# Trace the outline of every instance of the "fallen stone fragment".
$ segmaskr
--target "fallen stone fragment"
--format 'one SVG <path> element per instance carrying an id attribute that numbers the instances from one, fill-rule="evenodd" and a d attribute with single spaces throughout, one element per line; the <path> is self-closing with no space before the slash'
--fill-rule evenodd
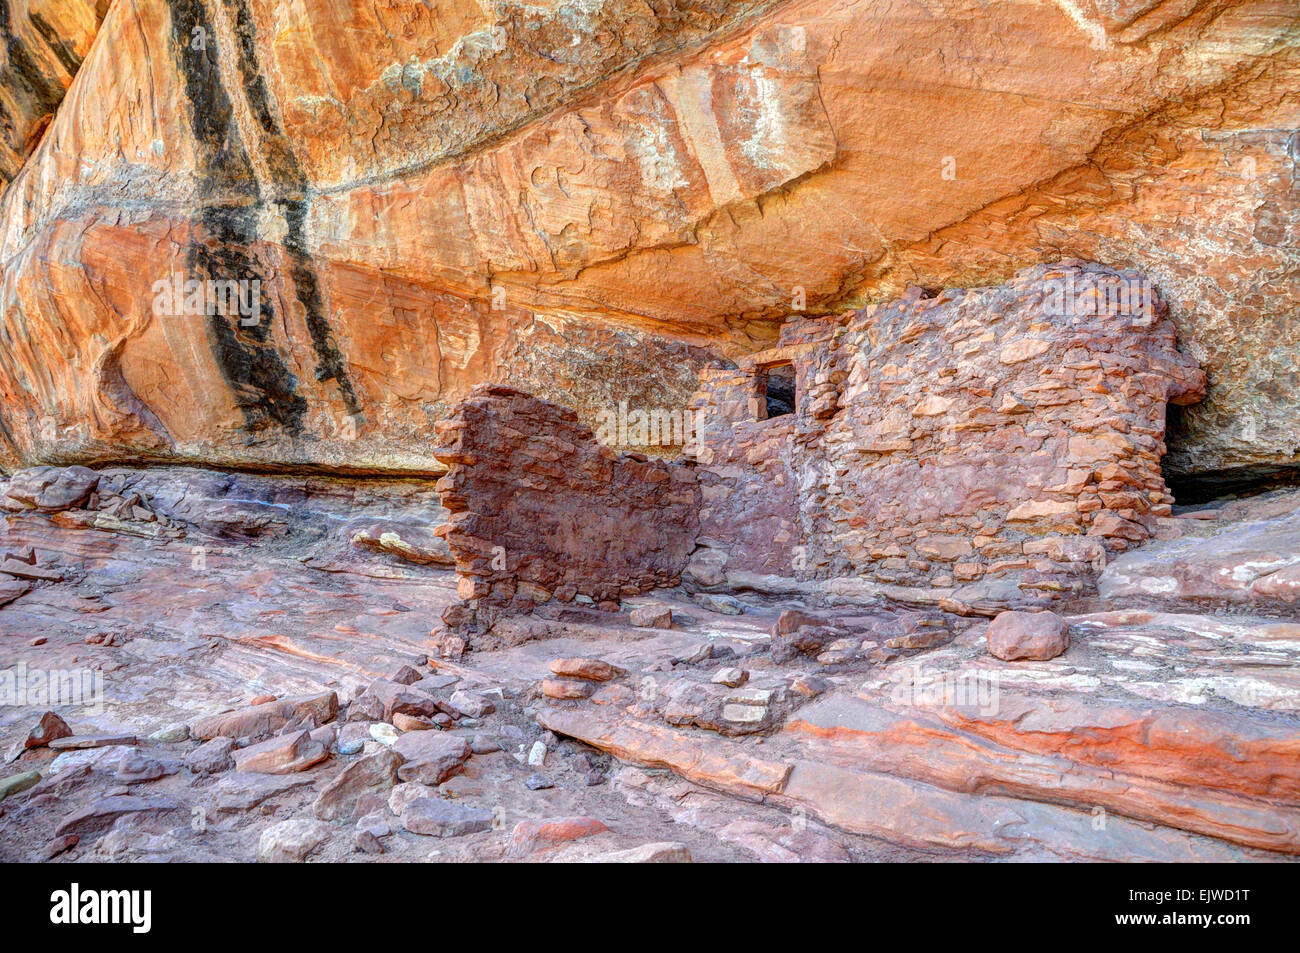
<path id="1" fill-rule="evenodd" d="M 402 782 L 393 787 L 388 798 L 388 808 L 392 814 L 400 817 L 410 803 L 420 798 L 438 798 L 438 791 L 433 787 L 416 782 Z"/>
<path id="2" fill-rule="evenodd" d="M 79 842 L 80 838 L 74 834 L 67 834 L 51 840 L 43 849 L 41 853 L 42 860 L 48 861 L 75 847 Z"/>
<path id="3" fill-rule="evenodd" d="M 461 680 L 458 676 L 447 674 L 435 674 L 424 677 L 411 685 L 411 687 L 429 694 L 448 688 Z"/>
<path id="4" fill-rule="evenodd" d="M 595 692 L 597 683 L 578 679 L 562 678 L 548 678 L 541 681 L 541 693 L 549 698 L 565 700 L 575 700 L 588 698 Z"/>
<path id="5" fill-rule="evenodd" d="M 1060 616 L 1050 611 L 1031 612 L 1025 611 L 1009 611 L 999 614 L 989 625 L 987 636 L 987 645 L 991 654 L 1006 661 L 1025 659 L 1043 661 L 1052 659 L 1064 653 L 1069 648 L 1069 626 Z"/>
<path id="6" fill-rule="evenodd" d="M 656 842 L 624 850 L 606 852 L 583 858 L 577 862 L 588 863 L 692 863 L 692 857 L 688 848 L 679 842 Z"/>
<path id="7" fill-rule="evenodd" d="M 368 755 L 350 764 L 322 791 L 313 804 L 313 813 L 320 820 L 329 821 L 351 816 L 362 794 L 382 794 L 390 791 L 397 782 L 397 773 L 402 761 L 402 756 L 392 749 L 384 749 L 372 755 Z"/>
<path id="8" fill-rule="evenodd" d="M 278 823 L 263 831 L 259 840 L 259 861 L 272 863 L 301 862 L 328 839 L 333 831 L 329 825 L 313 819 L 297 818 Z"/>
<path id="9" fill-rule="evenodd" d="M 471 750 L 474 755 L 484 755 L 502 751 L 502 747 L 497 741 L 483 734 L 476 734 L 471 741 Z"/>
<path id="10" fill-rule="evenodd" d="M 657 606 L 643 606 L 632 609 L 629 615 L 630 624 L 635 627 L 645 627 L 663 629 L 671 629 L 673 625 L 671 608 Z"/>
<path id="11" fill-rule="evenodd" d="M 241 774 L 235 773 L 224 777 L 216 784 L 216 808 L 222 812 L 237 812 L 251 809 L 268 799 L 298 788 L 311 785 L 313 777 L 302 773 L 291 775 Z"/>
<path id="12" fill-rule="evenodd" d="M 525 784 L 529 789 L 533 791 L 550 789 L 554 787 L 553 781 L 544 775 L 538 773 L 534 773 L 525 779 Z"/>
<path id="13" fill-rule="evenodd" d="M 422 674 L 410 665 L 403 665 L 390 677 L 389 681 L 403 685 L 411 685 L 421 680 Z"/>
<path id="14" fill-rule="evenodd" d="M 535 741 L 531 747 L 527 756 L 527 763 L 531 766 L 541 766 L 545 764 L 548 752 L 547 747 L 543 741 Z"/>
<path id="15" fill-rule="evenodd" d="M 391 746 L 396 743 L 400 735 L 395 726 L 382 722 L 372 724 L 368 726 L 368 734 L 370 738 L 382 744 Z"/>
<path id="16" fill-rule="evenodd" d="M 439 784 L 458 771 L 471 753 L 469 744 L 465 739 L 454 734 L 444 732 L 423 731 L 404 734 L 394 743 L 394 749 L 405 761 L 399 769 L 399 778 L 404 781 L 412 781 L 433 785 Z"/>
<path id="17" fill-rule="evenodd" d="M 6 559 L 0 562 L 0 572 L 18 579 L 34 581 L 60 582 L 64 578 L 62 574 L 56 571 L 34 566 L 15 559 Z"/>
<path id="18" fill-rule="evenodd" d="M 370 829 L 356 829 L 354 833 L 354 843 L 357 850 L 369 854 L 376 855 L 384 853 L 384 848 L 378 837 Z"/>
<path id="19" fill-rule="evenodd" d="M 118 745 L 127 746 L 139 745 L 139 741 L 137 736 L 130 734 L 98 734 L 96 735 L 72 735 L 55 739 L 49 743 L 49 747 L 54 750 L 86 749 Z"/>
<path id="20" fill-rule="evenodd" d="M 338 751 L 342 755 L 351 755 L 361 751 L 366 741 L 373 737 L 370 732 L 371 725 L 363 722 L 352 722 L 342 726 L 336 742 Z M 396 741 L 396 732 L 391 740 Z"/>
<path id="21" fill-rule="evenodd" d="M 794 693 L 806 697 L 814 697 L 823 693 L 830 688 L 831 683 L 821 676 L 813 675 L 798 675 L 790 683 L 790 688 Z"/>
<path id="22" fill-rule="evenodd" d="M 167 725 L 150 734 L 147 739 L 158 744 L 168 744 L 184 742 L 190 738 L 190 728 L 185 722 L 175 722 Z"/>
<path id="23" fill-rule="evenodd" d="M 224 772 L 235 767 L 233 752 L 235 748 L 234 740 L 226 737 L 218 737 L 205 742 L 188 753 L 185 760 L 186 767 L 195 774 L 208 775 Z"/>
<path id="24" fill-rule="evenodd" d="M 706 593 L 697 593 L 692 597 L 695 604 L 709 611 L 730 616 L 739 616 L 745 612 L 743 604 L 733 597 L 724 594 Z"/>
<path id="25" fill-rule="evenodd" d="M 746 670 L 735 667 L 727 667 L 721 669 L 712 676 L 711 682 L 733 688 L 739 687 L 748 681 L 749 674 Z"/>
<path id="26" fill-rule="evenodd" d="M 286 774 L 305 770 L 329 758 L 329 750 L 312 740 L 308 731 L 302 730 L 267 740 L 233 752 L 237 771 L 247 773 Z"/>
<path id="27" fill-rule="evenodd" d="M 369 811 L 358 817 L 355 823 L 355 830 L 368 832 L 377 838 L 387 837 L 393 831 L 386 815 L 386 810 L 382 800 L 372 795 L 368 795 L 366 800 L 372 800 L 377 804 L 377 809 Z"/>
<path id="28" fill-rule="evenodd" d="M 41 780 L 41 774 L 36 769 L 0 779 L 0 801 L 4 800 L 9 796 L 31 788 Z"/>
<path id="29" fill-rule="evenodd" d="M 549 671 L 558 676 L 603 682 L 625 674 L 624 670 L 600 659 L 579 657 L 555 659 L 548 664 Z"/>
<path id="30" fill-rule="evenodd" d="M 490 830 L 493 822 L 493 815 L 491 811 L 475 808 L 442 798 L 421 797 L 410 802 L 401 814 L 401 822 L 409 832 L 427 836 L 452 837 Z"/>
<path id="31" fill-rule="evenodd" d="M 14 471 L 4 492 L 6 497 L 28 507 L 48 513 L 77 508 L 84 504 L 99 482 L 99 474 L 83 466 L 56 467 L 50 466 L 41 466 Z"/>
<path id="32" fill-rule="evenodd" d="M 385 679 L 376 679 L 368 688 L 359 702 L 364 702 L 365 698 L 376 699 L 381 707 L 378 715 L 381 721 L 391 721 L 394 714 L 399 713 L 431 717 L 442 711 L 438 700 L 424 691 L 418 689 L 418 683 L 408 686 Z"/>
<path id="33" fill-rule="evenodd" d="M 606 832 L 610 829 L 598 819 L 588 816 L 573 816 L 540 820 L 525 820 L 518 823 L 511 833 L 506 855 L 513 858 L 525 857 L 538 851 Z"/>
<path id="34" fill-rule="evenodd" d="M 76 834 L 81 837 L 98 834 L 108 829 L 118 817 L 128 814 L 143 813 L 156 814 L 182 809 L 182 804 L 169 797 L 143 797 L 131 795 L 118 795 L 99 798 L 87 806 L 66 817 L 55 829 L 55 835 Z"/>
<path id="35" fill-rule="evenodd" d="M 101 748 L 79 749 L 60 753 L 48 766 L 49 775 L 54 775 L 69 770 L 82 769 L 101 769 L 111 765 L 114 771 L 123 754 L 132 749 L 120 745 Z"/>
<path id="36" fill-rule="evenodd" d="M 71 730 L 65 721 L 53 711 L 47 711 L 42 714 L 37 722 L 29 731 L 26 736 L 12 746 L 6 758 L 11 763 L 28 750 L 49 745 L 51 741 L 71 735 Z"/>
<path id="37" fill-rule="evenodd" d="M 176 772 L 177 768 L 176 764 L 167 764 L 158 759 L 149 757 L 138 750 L 130 749 L 122 755 L 113 777 L 116 781 L 126 784 L 153 781 Z"/>
<path id="38" fill-rule="evenodd" d="M 201 719 L 194 723 L 191 730 L 194 737 L 204 742 L 219 736 L 257 740 L 271 735 L 289 725 L 309 724 L 314 728 L 334 720 L 338 714 L 338 698 L 335 692 L 288 697 L 246 708 Z"/>
<path id="39" fill-rule="evenodd" d="M 0 608 L 13 602 L 30 591 L 33 587 L 30 581 L 4 577 L 0 577 Z"/>
<path id="40" fill-rule="evenodd" d="M 432 730 L 440 727 L 434 719 L 423 716 L 407 714 L 399 711 L 393 715 L 393 726 L 402 732 L 426 730 Z"/>
<path id="41" fill-rule="evenodd" d="M 479 694 L 465 690 L 458 690 L 450 696 L 450 705 L 462 714 L 471 718 L 481 718 L 496 711 L 494 704 Z"/>

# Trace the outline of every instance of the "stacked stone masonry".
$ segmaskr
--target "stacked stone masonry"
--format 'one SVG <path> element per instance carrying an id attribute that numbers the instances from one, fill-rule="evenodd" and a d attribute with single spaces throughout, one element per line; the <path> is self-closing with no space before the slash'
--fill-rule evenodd
<path id="1" fill-rule="evenodd" d="M 1048 592 L 1076 589 L 1115 553 L 1151 538 L 1156 519 L 1169 514 L 1172 501 L 1161 473 L 1167 403 L 1190 404 L 1204 397 L 1205 375 L 1179 351 L 1163 298 L 1142 275 L 1079 262 L 1025 269 L 1004 286 L 926 294 L 919 287 L 893 302 L 830 319 L 798 319 L 785 325 L 779 346 L 730 369 L 707 369 L 694 405 L 700 418 L 701 536 L 728 551 L 728 567 L 813 579 L 853 575 L 904 585 L 949 586 L 989 578 L 1014 578 L 1020 587 Z M 796 371 L 797 407 L 794 414 L 766 420 L 763 396 L 767 369 L 788 362 Z"/>
<path id="2" fill-rule="evenodd" d="M 677 584 L 697 534 L 699 501 L 696 475 L 692 467 L 633 454 L 619 456 L 601 445 L 574 411 L 507 387 L 480 384 L 449 418 L 438 423 L 440 443 L 434 454 L 450 468 L 437 487 L 451 519 L 440 531 L 448 542 L 460 576 L 459 594 L 470 606 L 525 609 L 551 600 L 602 603 Z"/>

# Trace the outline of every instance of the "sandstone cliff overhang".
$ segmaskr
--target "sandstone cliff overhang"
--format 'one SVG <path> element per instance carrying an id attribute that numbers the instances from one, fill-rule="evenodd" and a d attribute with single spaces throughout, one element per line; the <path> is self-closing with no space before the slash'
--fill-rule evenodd
<path id="1" fill-rule="evenodd" d="M 1300 300 L 1300 217 L 1296 213 L 1300 9 L 1274 0 L 1088 3 L 1018 0 L 996 5 L 830 0 L 799 3 L 605 0 L 579 4 L 336 2 L 327 18 L 272 0 L 125 0 L 111 5 L 50 125 L 0 200 L 0 461 L 5 466 L 139 460 L 219 465 L 428 472 L 427 428 L 483 381 L 502 381 L 574 407 L 585 421 L 625 396 L 651 407 L 683 402 L 712 357 L 738 358 L 773 345 L 778 321 L 794 308 L 823 314 L 899 296 L 907 285 L 972 287 L 1005 281 L 1020 267 L 1069 255 L 1142 271 L 1161 286 L 1185 346 L 1209 373 L 1208 399 L 1175 422 L 1169 464 L 1177 473 L 1254 473 L 1298 463 L 1296 302 Z M 185 282 L 259 282 L 259 317 L 153 307 L 177 275 Z M 62 46 L 83 53 L 84 41 L 48 17 L 78 3 L 11 2 L 14 30 L 33 35 L 22 12 L 42 10 Z"/>

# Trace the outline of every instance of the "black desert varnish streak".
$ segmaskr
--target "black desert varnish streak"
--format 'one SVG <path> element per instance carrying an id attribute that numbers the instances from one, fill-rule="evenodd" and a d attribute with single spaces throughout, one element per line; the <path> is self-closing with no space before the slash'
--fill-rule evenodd
<path id="1" fill-rule="evenodd" d="M 33 61 L 28 51 L 13 29 L 12 14 L 8 0 L 0 1 L 0 43 L 4 43 L 6 64 L 4 86 L 9 95 L 0 106 L 0 129 L 7 134 L 9 127 L 18 127 L 18 141 L 10 141 L 16 151 L 21 152 L 23 146 L 21 124 L 15 117 L 22 112 L 21 107 L 15 111 L 15 115 L 9 115 L 9 96 L 19 102 L 26 101 L 31 102 L 33 116 L 47 116 L 53 114 L 64 97 L 65 89 L 42 72 Z M 70 73 L 75 73 L 79 64 L 73 59 L 69 65 L 66 52 L 58 42 L 51 42 L 52 47 Z M 0 158 L 0 176 L 11 180 L 21 168 L 21 157 L 13 168 L 5 168 Z"/>
<path id="2" fill-rule="evenodd" d="M 264 267 L 249 250 L 257 242 L 256 221 L 266 204 L 278 209 L 289 229 L 283 243 L 289 256 L 294 292 L 302 307 L 317 359 L 317 380 L 335 380 L 349 416 L 360 412 L 356 397 L 328 323 L 322 291 L 303 238 L 305 178 L 270 108 L 267 91 L 255 58 L 251 18 L 242 0 L 226 4 L 238 34 L 237 63 L 248 108 L 261 128 L 258 138 L 262 157 L 274 180 L 274 196 L 263 195 L 233 116 L 233 107 L 217 66 L 218 45 L 205 5 L 197 0 L 170 0 L 173 36 L 191 110 L 191 126 L 202 150 L 208 200 L 198 215 L 202 228 L 189 249 L 189 266 L 195 278 L 221 280 L 266 278 Z M 208 316 L 213 352 L 224 377 L 237 398 L 248 431 L 257 432 L 274 426 L 294 436 L 302 432 L 307 403 L 297 392 L 298 380 L 285 365 L 270 336 L 274 321 L 273 305 L 264 298 L 257 323 L 242 325 L 238 314 Z"/>

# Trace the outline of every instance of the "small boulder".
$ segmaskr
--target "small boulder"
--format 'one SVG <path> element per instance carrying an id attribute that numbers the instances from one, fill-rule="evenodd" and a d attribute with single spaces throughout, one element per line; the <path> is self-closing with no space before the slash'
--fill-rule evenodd
<path id="1" fill-rule="evenodd" d="M 624 670 L 600 659 L 592 658 L 562 658 L 551 661 L 548 666 L 551 672 L 557 676 L 602 682 L 610 680 L 620 675 L 625 674 Z"/>
<path id="2" fill-rule="evenodd" d="M 189 770 L 198 775 L 208 775 L 221 773 L 233 768 L 235 764 L 233 754 L 235 747 L 234 740 L 226 737 L 217 737 L 200 745 L 188 753 L 184 762 Z"/>
<path id="3" fill-rule="evenodd" d="M 259 842 L 259 859 L 263 862 L 279 863 L 292 862 L 301 862 L 328 839 L 331 833 L 331 826 L 320 821 L 303 818 L 296 818 L 275 824 L 262 832 Z"/>
<path id="4" fill-rule="evenodd" d="M 430 786 L 414 782 L 403 782 L 393 787 L 389 794 L 388 801 L 388 808 L 392 814 L 400 817 L 411 803 L 420 798 L 436 798 L 438 794 L 437 790 Z"/>
<path id="5" fill-rule="evenodd" d="M 658 606 L 641 606 L 631 610 L 629 617 L 630 624 L 635 627 L 644 627 L 662 629 L 669 629 L 673 628 L 671 608 Z"/>
<path id="6" fill-rule="evenodd" d="M 575 816 L 535 820 L 520 821 L 511 832 L 507 855 L 513 858 L 525 857 L 537 851 L 606 832 L 610 829 L 596 818 L 587 816 Z"/>
<path id="7" fill-rule="evenodd" d="M 433 785 L 439 784 L 458 771 L 471 752 L 469 742 L 464 738 L 450 733 L 438 731 L 420 731 L 405 734 L 399 737 L 392 748 L 406 761 L 399 769 L 400 780 Z"/>
<path id="8" fill-rule="evenodd" d="M 490 830 L 493 822 L 493 815 L 491 811 L 475 808 L 442 798 L 420 797 L 407 805 L 401 816 L 402 825 L 412 833 L 428 836 L 452 837 Z"/>
<path id="9" fill-rule="evenodd" d="M 19 793 L 32 787 L 41 780 L 41 775 L 38 771 L 32 770 L 0 779 L 0 802 L 12 794 Z"/>
<path id="10" fill-rule="evenodd" d="M 388 792 L 397 782 L 397 773 L 402 761 L 401 756 L 391 748 L 385 748 L 354 761 L 323 789 L 313 805 L 313 813 L 319 820 L 330 821 L 351 816 L 361 796 L 367 793 L 378 794 Z"/>
<path id="11" fill-rule="evenodd" d="M 1007 611 L 1001 613 L 990 623 L 987 635 L 987 645 L 990 653 L 999 658 L 1008 661 L 1025 659 L 1043 661 L 1052 659 L 1064 653 L 1069 648 L 1069 627 L 1063 618 L 1051 611 Z"/>
<path id="12" fill-rule="evenodd" d="M 541 691 L 547 698 L 566 700 L 584 699 L 590 697 L 596 689 L 597 683 L 578 679 L 562 678 L 549 678 L 543 680 L 541 684 Z"/>
<path id="13" fill-rule="evenodd" d="M 695 604 L 709 611 L 725 615 L 738 616 L 744 614 L 744 606 L 735 598 L 724 594 L 706 593 L 697 593 L 693 598 Z"/>
<path id="14" fill-rule="evenodd" d="M 6 761 L 14 761 L 26 751 L 35 748 L 47 746 L 54 740 L 72 735 L 71 729 L 59 715 L 52 711 L 46 711 L 24 737 L 11 748 Z"/>
<path id="15" fill-rule="evenodd" d="M 712 683 L 734 688 L 740 687 L 748 680 L 749 674 L 746 670 L 736 667 L 726 667 L 717 671 L 711 679 Z"/>
<path id="16" fill-rule="evenodd" d="M 450 705 L 463 715 L 472 718 L 481 718 L 496 711 L 495 705 L 483 696 L 477 693 L 465 690 L 457 690 L 450 696 Z"/>
<path id="17" fill-rule="evenodd" d="M 275 737 L 263 742 L 233 752 L 237 771 L 245 773 L 286 774 L 305 770 L 329 758 L 329 751 L 318 742 L 312 740 L 308 731 L 302 730 Z"/>

